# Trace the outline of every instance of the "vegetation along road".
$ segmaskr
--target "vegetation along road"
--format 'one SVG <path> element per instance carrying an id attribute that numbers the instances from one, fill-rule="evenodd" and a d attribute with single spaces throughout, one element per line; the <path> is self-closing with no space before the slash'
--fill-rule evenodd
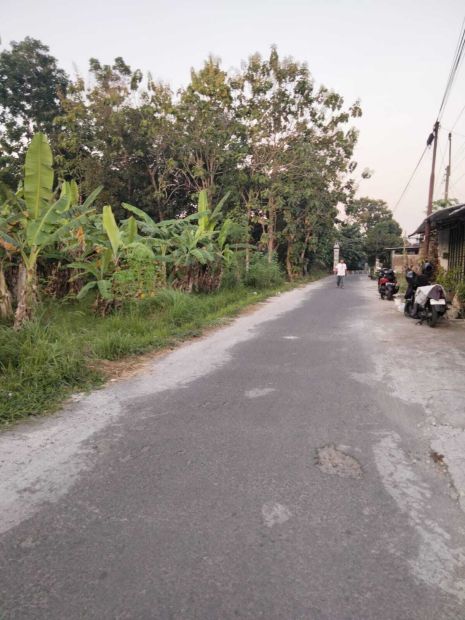
<path id="1" fill-rule="evenodd" d="M 154 360 L 138 375 L 120 380 L 70 403 L 61 413 L 18 425 L 0 436 L 1 607 L 5 619 L 244 618 L 335 620 L 459 619 L 465 616 L 465 546 L 463 505 L 465 484 L 460 478 L 463 431 L 459 426 L 465 331 L 454 323 L 433 330 L 404 318 L 393 303 L 378 301 L 374 284 L 363 276 L 351 276 L 341 291 L 331 277 L 273 298 L 228 326 Z"/>

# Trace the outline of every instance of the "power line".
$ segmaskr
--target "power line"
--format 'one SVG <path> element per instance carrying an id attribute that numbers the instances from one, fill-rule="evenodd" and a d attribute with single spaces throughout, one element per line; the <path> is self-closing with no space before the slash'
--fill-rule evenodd
<path id="1" fill-rule="evenodd" d="M 452 64 L 441 103 L 437 117 L 437 123 L 434 131 L 438 131 L 439 127 L 439 121 L 445 109 L 452 87 L 456 75 L 461 62 L 465 46 L 465 18 L 464 18 L 461 29 L 458 42 L 456 47 Z M 392 211 L 394 213 L 398 207 L 401 201 L 408 189 L 419 167 L 428 148 L 431 144 L 433 140 L 434 132 L 429 137 L 427 143 L 405 187 Z M 454 126 L 458 122 L 458 118 Z"/>
<path id="2" fill-rule="evenodd" d="M 423 151 L 410 177 L 408 181 L 397 202 L 392 211 L 394 213 L 399 205 L 402 199 L 410 185 L 419 167 L 428 148 L 428 146 L 425 146 Z"/>
<path id="3" fill-rule="evenodd" d="M 459 40 L 455 49 L 455 52 L 448 78 L 437 117 L 437 126 L 435 125 L 435 131 L 439 130 L 439 121 L 444 111 L 459 67 L 462 60 L 463 52 L 465 48 L 465 18 L 464 18 L 460 32 Z M 422 161 L 425 154 L 432 142 L 433 133 L 429 137 L 426 145 L 409 179 L 392 211 L 394 213 L 408 189 Z M 454 128 L 457 122 L 457 120 L 454 124 Z M 459 116 L 460 119 L 462 111 Z"/>
<path id="4" fill-rule="evenodd" d="M 456 186 L 463 177 L 465 177 L 465 171 L 451 186 L 451 188 Z"/>
<path id="5" fill-rule="evenodd" d="M 439 142 L 439 147 L 441 151 L 441 158 L 439 166 L 439 171 L 442 170 L 443 163 L 444 161 L 447 149 L 445 147 L 444 150 Z"/>
<path id="6" fill-rule="evenodd" d="M 441 103 L 437 118 L 439 121 L 443 113 L 448 100 L 455 77 L 461 62 L 462 57 L 465 46 L 465 18 L 462 24 L 461 32 L 454 56 L 451 68 L 444 93 Z"/>
<path id="7" fill-rule="evenodd" d="M 461 110 L 452 127 L 452 131 L 451 129 L 452 132 L 456 126 L 462 115 L 465 110 L 465 105 L 464 105 Z"/>

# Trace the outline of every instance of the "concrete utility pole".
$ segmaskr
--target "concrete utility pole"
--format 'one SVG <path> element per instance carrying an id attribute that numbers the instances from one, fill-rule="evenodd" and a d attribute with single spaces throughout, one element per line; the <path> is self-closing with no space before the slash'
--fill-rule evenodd
<path id="1" fill-rule="evenodd" d="M 337 265 L 339 261 L 340 251 L 340 245 L 337 241 L 334 245 L 333 250 L 333 270 L 335 270 Z"/>
<path id="2" fill-rule="evenodd" d="M 449 183 L 451 171 L 451 133 L 448 134 L 449 147 L 449 151 L 448 155 L 449 155 L 448 165 L 446 169 L 445 194 L 445 200 L 447 204 L 449 188 Z"/>
<path id="3" fill-rule="evenodd" d="M 439 121 L 436 121 L 433 129 L 433 133 L 429 136 L 427 144 L 430 145 L 433 141 L 433 154 L 429 188 L 429 192 L 427 210 L 427 218 L 432 214 L 432 209 L 435 175 L 435 169 L 437 146 L 437 142 L 439 126 Z M 425 225 L 424 248 L 423 252 L 426 260 L 429 255 L 429 250 L 431 231 L 430 221 L 427 219 Z"/>

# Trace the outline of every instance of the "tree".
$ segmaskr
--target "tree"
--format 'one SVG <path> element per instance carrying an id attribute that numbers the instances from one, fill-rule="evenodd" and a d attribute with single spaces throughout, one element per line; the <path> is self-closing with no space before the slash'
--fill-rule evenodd
<path id="1" fill-rule="evenodd" d="M 49 48 L 38 40 L 28 37 L 20 42 L 11 42 L 11 50 L 4 50 L 0 55 L 0 124 L 3 128 L 0 138 L 0 147 L 3 152 L 3 167 L 1 179 L 15 189 L 20 177 L 21 166 L 24 162 L 25 149 L 33 134 L 41 130 L 50 136 L 54 131 L 53 119 L 61 112 L 60 97 L 66 93 L 68 79 L 64 71 L 58 67 L 56 59 L 49 54 Z"/>
<path id="2" fill-rule="evenodd" d="M 306 65 L 289 58 L 280 58 L 274 46 L 267 60 L 257 54 L 253 55 L 241 73 L 232 80 L 238 117 L 245 128 L 248 149 L 245 165 L 247 181 L 244 199 L 250 221 L 260 223 L 262 230 L 261 243 L 266 246 L 269 262 L 276 250 L 285 263 L 289 278 L 296 271 L 305 272 L 306 258 L 317 250 L 319 240 L 315 230 L 322 221 L 332 230 L 336 213 L 336 205 L 350 196 L 351 186 L 346 177 L 357 135 L 354 129 L 344 127 L 350 118 L 362 114 L 357 102 L 345 111 L 342 96 L 323 87 L 315 89 L 313 79 Z"/>
<path id="3" fill-rule="evenodd" d="M 352 201 L 346 208 L 346 212 L 349 217 L 349 221 L 359 227 L 363 234 L 364 240 L 365 251 L 367 255 L 369 265 L 374 266 L 377 257 L 384 263 L 389 263 L 389 253 L 385 248 L 402 245 L 402 230 L 398 223 L 394 220 L 392 212 L 385 201 L 367 197 L 363 197 Z"/>
<path id="4" fill-rule="evenodd" d="M 227 184 L 227 176 L 233 174 L 241 160 L 243 149 L 241 129 L 233 110 L 231 88 L 226 72 L 221 69 L 220 60 L 210 56 L 200 71 L 191 70 L 191 80 L 187 88 L 181 91 L 179 101 L 175 109 L 175 133 L 177 137 L 177 151 L 178 165 L 184 178 L 185 191 L 197 193 L 206 189 L 210 200 L 223 193 Z"/>
<path id="5" fill-rule="evenodd" d="M 392 213 L 385 201 L 378 199 L 374 199 L 367 197 L 361 197 L 350 202 L 346 207 L 346 214 L 348 215 L 351 222 L 357 223 L 361 230 L 366 233 L 371 228 L 381 221 L 390 220 L 393 218 Z"/>
<path id="6" fill-rule="evenodd" d="M 313 83 L 307 67 L 298 63 L 291 59 L 280 59 L 276 48 L 273 46 L 268 59 L 264 59 L 258 54 L 251 56 L 244 70 L 232 82 L 235 92 L 237 114 L 245 129 L 248 148 L 246 165 L 253 182 L 249 186 L 247 196 L 248 212 L 259 194 L 258 208 L 254 215 L 258 217 L 263 230 L 262 241 L 266 244 L 269 262 L 271 262 L 277 239 L 276 230 L 280 201 L 280 174 L 289 164 L 289 156 L 286 152 L 288 140 L 299 131 L 299 121 L 303 120 L 313 102 Z"/>
<path id="7" fill-rule="evenodd" d="M 362 269 L 367 257 L 366 255 L 365 240 L 361 230 L 357 224 L 343 223 L 340 228 L 338 238 L 340 245 L 340 256 L 344 258 L 349 270 L 353 270 Z"/>
<path id="8" fill-rule="evenodd" d="M 458 205 L 459 204 L 459 200 L 455 198 L 450 198 L 446 199 L 442 198 L 444 199 L 439 199 L 435 201 L 434 200 L 432 205 L 433 209 L 433 212 L 446 208 Z"/>
<path id="9" fill-rule="evenodd" d="M 365 239 L 365 249 L 368 258 L 368 262 L 372 267 L 375 263 L 377 257 L 383 264 L 388 264 L 390 260 L 390 253 L 385 249 L 389 247 L 394 247 L 402 245 L 401 226 L 393 219 L 388 220 L 383 220 L 378 222 L 371 227 L 366 234 Z"/>

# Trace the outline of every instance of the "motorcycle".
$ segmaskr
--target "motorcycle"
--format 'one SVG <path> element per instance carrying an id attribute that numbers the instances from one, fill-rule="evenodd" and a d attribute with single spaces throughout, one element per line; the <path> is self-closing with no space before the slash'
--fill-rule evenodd
<path id="1" fill-rule="evenodd" d="M 440 284 L 430 284 L 432 272 L 429 273 L 424 271 L 420 276 L 412 271 L 407 271 L 406 276 L 408 287 L 405 296 L 404 314 L 409 317 L 418 319 L 421 325 L 425 320 L 431 327 L 435 327 L 439 319 L 445 315 L 447 311 L 447 306 L 445 290 Z"/>
<path id="2" fill-rule="evenodd" d="M 389 268 L 381 270 L 378 279 L 378 291 L 380 295 L 381 299 L 392 300 L 394 296 L 399 290 L 399 286 L 396 278 L 395 273 L 392 269 Z"/>

